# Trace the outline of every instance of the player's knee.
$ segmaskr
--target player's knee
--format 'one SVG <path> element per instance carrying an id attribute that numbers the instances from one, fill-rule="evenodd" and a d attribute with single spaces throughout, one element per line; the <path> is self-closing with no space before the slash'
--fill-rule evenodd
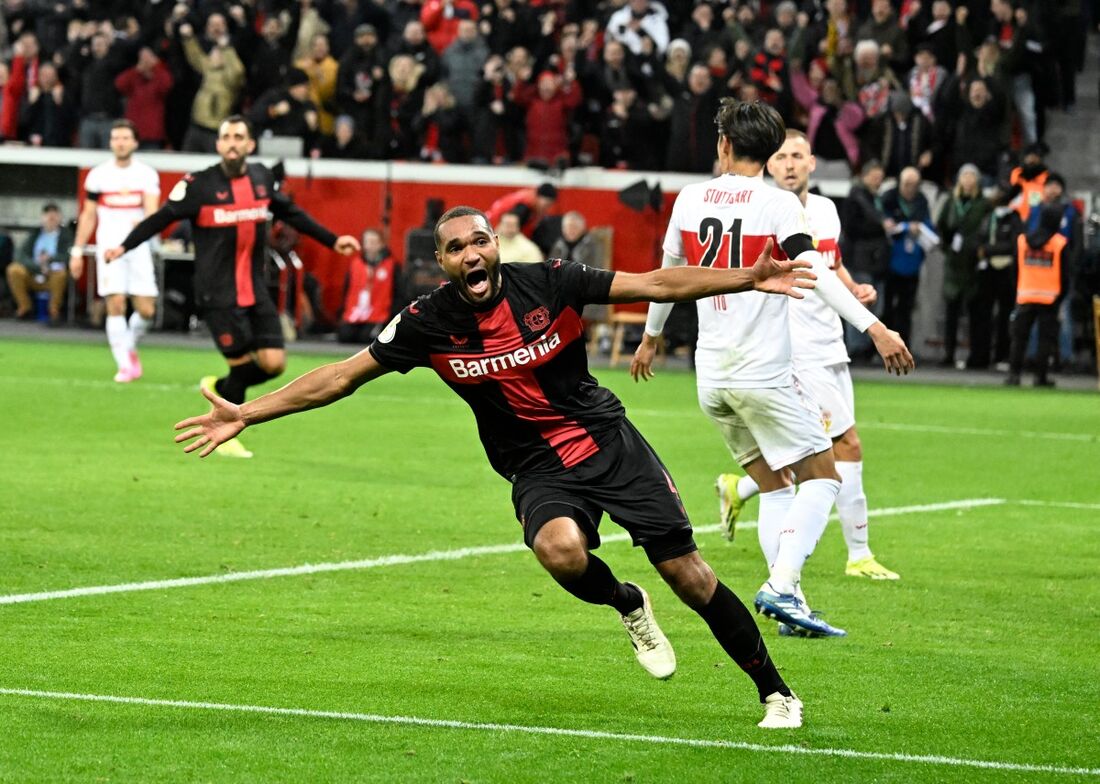
<path id="1" fill-rule="evenodd" d="M 274 358 L 268 357 L 262 357 L 257 359 L 257 364 L 267 373 L 273 377 L 281 375 L 286 370 L 286 362 L 285 357 L 278 357 Z"/>
<path id="2" fill-rule="evenodd" d="M 862 447 L 860 439 L 855 429 L 851 428 L 842 435 L 834 444 L 834 452 L 837 460 L 848 462 L 858 462 L 862 460 Z"/>
<path id="3" fill-rule="evenodd" d="M 572 532 L 565 526 L 547 527 L 537 535 L 532 548 L 541 565 L 556 578 L 569 578 L 578 576 L 584 573 L 588 560 L 586 544 L 579 530 L 574 527 Z"/>
<path id="4" fill-rule="evenodd" d="M 155 313 L 155 307 L 153 304 L 142 303 L 135 305 L 135 309 L 142 319 L 149 321 L 153 320 Z"/>
<path id="5" fill-rule="evenodd" d="M 124 316 L 126 307 L 125 298 L 120 296 L 110 296 L 106 298 L 106 311 L 108 316 Z"/>

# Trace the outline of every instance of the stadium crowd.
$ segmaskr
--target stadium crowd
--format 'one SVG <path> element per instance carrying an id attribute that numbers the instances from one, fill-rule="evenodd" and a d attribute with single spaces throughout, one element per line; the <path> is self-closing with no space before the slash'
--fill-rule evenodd
<path id="1" fill-rule="evenodd" d="M 145 3 L 134 0 L 4 0 L 0 28 L 0 137 L 35 145 L 105 147 L 111 121 L 122 115 L 135 122 L 144 146 L 209 153 L 219 121 L 233 111 L 246 111 L 262 134 L 299 137 L 308 151 L 323 157 L 488 163 L 510 161 L 553 167 L 586 164 L 635 169 L 710 172 L 714 164 L 714 109 L 722 95 L 769 102 L 791 127 L 806 129 L 819 158 L 857 166 L 872 157 L 883 161 L 888 177 L 915 165 L 925 179 L 945 183 L 963 163 L 974 163 L 987 181 L 997 177 L 1008 149 L 1042 140 L 1047 107 L 1074 105 L 1086 34 L 1080 0 L 1022 2 L 1011 0 L 808 0 L 705 2 L 645 0 L 383 0 L 186 0 Z"/>

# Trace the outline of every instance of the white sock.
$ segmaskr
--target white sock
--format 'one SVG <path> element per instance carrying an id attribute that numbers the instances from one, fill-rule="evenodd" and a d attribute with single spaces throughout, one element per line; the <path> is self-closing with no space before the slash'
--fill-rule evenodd
<path id="1" fill-rule="evenodd" d="M 836 468 L 842 479 L 842 485 L 836 500 L 836 505 L 844 536 L 848 549 L 848 560 L 856 561 L 872 556 L 868 543 L 868 509 L 867 500 L 863 490 L 862 473 L 863 466 L 862 461 L 854 462 L 837 461 Z"/>
<path id="2" fill-rule="evenodd" d="M 782 529 L 782 525 L 795 498 L 796 492 L 794 487 L 790 486 L 779 490 L 760 494 L 760 504 L 757 530 L 759 543 L 767 565 L 770 570 L 775 561 L 779 547 L 779 534 Z"/>
<path id="3" fill-rule="evenodd" d="M 135 311 L 131 315 L 128 323 L 131 336 L 132 344 L 131 348 L 135 348 L 147 331 L 151 322 L 141 316 L 139 312 Z"/>
<path id="4" fill-rule="evenodd" d="M 760 492 L 758 484 L 750 476 L 746 475 L 741 477 L 738 481 L 737 486 L 737 492 L 740 500 L 744 501 L 749 499 Z"/>
<path id="5" fill-rule="evenodd" d="M 768 581 L 778 593 L 792 593 L 799 580 L 804 563 L 813 552 L 827 524 L 829 514 L 840 488 L 840 482 L 830 479 L 812 479 L 801 483 L 780 530 L 778 552 Z"/>
<path id="6" fill-rule="evenodd" d="M 126 369 L 130 366 L 129 353 L 133 346 L 131 335 L 127 323 L 126 316 L 106 316 L 106 331 L 110 349 L 120 371 Z"/>

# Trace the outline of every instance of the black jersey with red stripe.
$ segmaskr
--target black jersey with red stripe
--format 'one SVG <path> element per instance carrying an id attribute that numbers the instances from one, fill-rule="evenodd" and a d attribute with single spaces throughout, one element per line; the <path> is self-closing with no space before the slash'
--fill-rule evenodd
<path id="1" fill-rule="evenodd" d="M 626 412 L 615 395 L 599 385 L 589 372 L 581 315 L 585 303 L 606 303 L 614 273 L 556 259 L 539 264 L 501 264 L 502 285 L 500 293 L 489 304 L 476 308 L 465 301 L 450 283 L 413 302 L 394 318 L 368 350 L 383 367 L 405 373 L 415 367 L 430 367 L 470 406 L 476 418 L 480 437 L 493 469 L 510 480 L 518 475 L 559 473 L 593 455 L 616 434 Z"/>
<path id="2" fill-rule="evenodd" d="M 235 178 L 228 177 L 220 164 L 184 176 L 173 188 L 161 209 L 137 225 L 121 244 L 128 251 L 162 231 L 175 221 L 188 219 L 192 222 L 195 251 L 194 287 L 197 305 L 204 308 L 247 307 L 255 304 L 257 295 L 264 296 L 263 271 L 265 260 L 268 223 L 272 216 L 283 221 L 328 247 L 335 245 L 336 235 L 316 222 L 280 191 L 271 170 L 261 164 L 249 163 L 244 174 Z"/>

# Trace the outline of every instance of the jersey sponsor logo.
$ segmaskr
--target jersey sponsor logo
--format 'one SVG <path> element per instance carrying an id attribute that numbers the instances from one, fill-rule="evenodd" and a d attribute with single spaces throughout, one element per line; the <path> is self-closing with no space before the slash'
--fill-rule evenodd
<path id="1" fill-rule="evenodd" d="M 721 189 L 707 188 L 704 197 L 704 203 L 722 205 L 741 204 L 745 204 L 749 203 L 755 191 L 751 189 L 745 189 L 737 191 L 729 191 Z"/>
<path id="2" fill-rule="evenodd" d="M 550 314 L 547 306 L 541 306 L 529 312 L 523 316 L 524 323 L 531 331 L 536 332 L 544 329 L 550 324 Z"/>
<path id="3" fill-rule="evenodd" d="M 450 335 L 450 340 L 454 346 L 459 347 L 467 345 L 469 341 L 469 336 L 464 336 L 462 337 L 454 335 Z"/>
<path id="4" fill-rule="evenodd" d="M 561 336 L 556 332 L 534 343 L 505 353 L 492 356 L 472 359 L 452 358 L 448 359 L 448 365 L 456 379 L 474 378 L 493 375 L 541 361 L 550 356 L 562 345 Z"/>
<path id="5" fill-rule="evenodd" d="M 118 209 L 139 208 L 143 206 L 143 193 L 140 191 L 122 191 L 118 192 L 110 192 L 100 194 L 99 203 L 102 207 Z"/>
<path id="6" fill-rule="evenodd" d="M 269 217 L 268 208 L 264 206 L 251 207 L 240 209 L 232 209 L 217 207 L 212 210 L 212 223 L 219 226 L 261 222 L 267 221 Z"/>

